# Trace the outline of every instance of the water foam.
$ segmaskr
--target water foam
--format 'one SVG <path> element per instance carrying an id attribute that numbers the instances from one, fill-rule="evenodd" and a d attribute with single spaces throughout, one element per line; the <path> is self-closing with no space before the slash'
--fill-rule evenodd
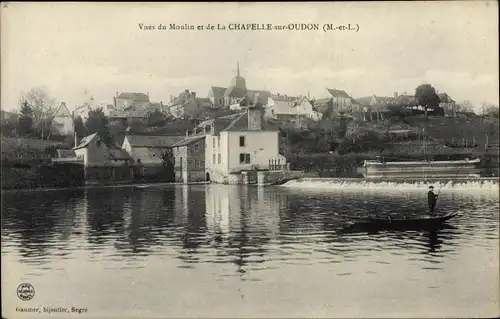
<path id="1" fill-rule="evenodd" d="M 489 178 L 477 179 L 447 179 L 408 180 L 375 180 L 344 178 L 302 178 L 290 181 L 282 185 L 284 187 L 310 189 L 325 189 L 348 190 L 384 190 L 401 191 L 422 190 L 427 189 L 432 184 L 436 190 L 467 191 L 476 191 L 487 192 L 498 195 L 499 191 L 499 183 L 498 179 Z"/>

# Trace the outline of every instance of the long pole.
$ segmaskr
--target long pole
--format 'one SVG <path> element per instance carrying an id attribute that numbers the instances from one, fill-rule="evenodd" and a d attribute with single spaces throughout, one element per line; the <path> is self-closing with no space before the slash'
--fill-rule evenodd
<path id="1" fill-rule="evenodd" d="M 78 146 L 77 145 L 77 135 L 76 128 L 75 113 L 75 109 L 72 113 L 72 117 L 74 134 L 74 147 Z"/>

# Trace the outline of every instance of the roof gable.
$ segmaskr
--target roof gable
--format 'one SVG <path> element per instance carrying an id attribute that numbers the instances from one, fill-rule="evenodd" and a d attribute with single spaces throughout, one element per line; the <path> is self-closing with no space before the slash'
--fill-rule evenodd
<path id="1" fill-rule="evenodd" d="M 336 89 L 328 89 L 327 87 L 327 91 L 334 97 L 341 98 L 350 98 L 350 97 L 345 91 Z"/>
<path id="2" fill-rule="evenodd" d="M 247 112 L 243 112 L 232 121 L 223 129 L 220 131 L 249 131 L 248 118 L 248 114 Z M 263 120 L 262 123 L 262 130 L 260 131 L 279 131 L 279 128 L 277 126 L 270 122 Z"/>
<path id="3" fill-rule="evenodd" d="M 312 105 L 312 102 L 305 96 L 302 97 L 296 101 L 294 105 L 301 105 L 303 103 L 308 103 Z"/>
<path id="4" fill-rule="evenodd" d="M 58 108 L 54 114 L 54 117 L 72 117 L 72 114 L 67 107 L 65 103 L 66 102 L 61 102 L 60 106 Z"/>
<path id="5" fill-rule="evenodd" d="M 222 87 L 213 86 L 212 85 L 211 90 L 215 97 L 216 96 L 223 96 L 225 93 L 227 89 L 228 88 Z"/>
<path id="6" fill-rule="evenodd" d="M 443 92 L 444 93 L 439 93 L 437 94 L 440 100 L 440 102 L 447 103 L 449 103 L 454 102 L 448 94 Z"/>

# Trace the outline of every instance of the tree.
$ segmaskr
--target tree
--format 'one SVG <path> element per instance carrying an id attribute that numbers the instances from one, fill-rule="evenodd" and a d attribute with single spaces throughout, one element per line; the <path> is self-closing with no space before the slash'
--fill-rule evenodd
<path id="1" fill-rule="evenodd" d="M 491 116 L 497 118 L 499 117 L 499 106 L 497 105 L 486 103 L 482 103 L 481 108 L 481 114 L 484 116 Z"/>
<path id="2" fill-rule="evenodd" d="M 423 106 L 425 110 L 426 117 L 428 109 L 434 110 L 438 108 L 440 101 L 440 99 L 436 92 L 434 87 L 429 84 L 421 84 L 416 88 L 415 92 L 415 96 L 419 104 Z"/>
<path id="3" fill-rule="evenodd" d="M 467 100 L 464 101 L 456 105 L 456 108 L 457 112 L 464 112 L 462 113 L 470 112 L 474 113 L 474 107 L 471 101 Z"/>
<path id="4" fill-rule="evenodd" d="M 36 88 L 32 88 L 27 92 L 22 95 L 21 100 L 29 104 L 33 112 L 32 114 L 33 122 L 36 131 L 42 139 L 48 139 L 50 136 L 52 125 L 52 118 L 54 114 L 56 106 L 56 102 L 43 88 L 40 87 Z"/>
<path id="5" fill-rule="evenodd" d="M 31 134 L 33 130 L 33 111 L 31 107 L 28 103 L 27 101 L 24 101 L 19 112 L 20 114 L 19 119 L 18 117 L 17 129 L 19 136 L 27 136 Z"/>
<path id="6" fill-rule="evenodd" d="M 17 131 L 18 123 L 16 119 L 12 117 L 13 118 L 2 118 L 1 125 L 0 123 L 1 132 L 2 136 L 11 137 L 16 137 L 17 133 L 16 134 Z"/>
<path id="7" fill-rule="evenodd" d="M 359 124 L 353 121 L 346 127 L 345 137 L 347 137 L 351 139 L 353 144 L 357 143 L 356 142 L 357 135 L 360 133 L 360 128 Z"/>
<path id="8" fill-rule="evenodd" d="M 81 138 L 85 136 L 85 125 L 81 116 L 77 116 L 74 120 L 74 127 L 75 133 L 76 133 L 78 138 Z"/>
<path id="9" fill-rule="evenodd" d="M 89 111 L 87 119 L 85 123 L 85 129 L 87 136 L 94 133 L 98 133 L 101 138 L 106 145 L 111 145 L 112 141 L 109 126 L 108 119 L 104 113 L 102 107 Z"/>
<path id="10" fill-rule="evenodd" d="M 161 154 L 161 159 L 163 171 L 162 173 L 163 173 L 162 179 L 168 181 L 175 181 L 174 164 L 174 156 L 172 150 L 173 149 L 165 149 Z"/>
<path id="11" fill-rule="evenodd" d="M 164 113 L 157 109 L 154 110 L 149 112 L 148 113 L 148 124 L 152 126 L 164 124 L 166 121 L 166 117 Z"/>

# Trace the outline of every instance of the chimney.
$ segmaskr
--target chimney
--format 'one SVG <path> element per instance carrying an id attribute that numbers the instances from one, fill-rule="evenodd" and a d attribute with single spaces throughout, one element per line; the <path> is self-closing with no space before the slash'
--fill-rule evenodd
<path id="1" fill-rule="evenodd" d="M 189 130 L 186 130 L 186 137 L 190 136 L 189 135 Z"/>
<path id="2" fill-rule="evenodd" d="M 118 97 L 119 96 L 119 92 L 116 92 L 116 97 Z"/>
<path id="3" fill-rule="evenodd" d="M 196 99 L 196 93 L 195 92 L 191 92 L 191 95 L 192 99 Z"/>
<path id="4" fill-rule="evenodd" d="M 170 102 L 173 102 L 173 97 L 174 96 L 170 95 Z"/>
<path id="5" fill-rule="evenodd" d="M 263 108 L 259 106 L 255 107 L 248 107 L 247 109 L 248 123 L 248 130 L 253 131 L 258 131 L 262 130 L 263 124 Z"/>
<path id="6" fill-rule="evenodd" d="M 398 96 L 398 92 L 394 92 L 394 98 L 397 98 Z"/>
<path id="7" fill-rule="evenodd" d="M 149 98 L 149 92 L 148 92 L 146 94 Z"/>
<path id="8" fill-rule="evenodd" d="M 196 135 L 197 131 L 197 127 L 194 127 L 193 134 L 194 135 Z"/>
<path id="9" fill-rule="evenodd" d="M 407 96 L 408 95 L 407 92 L 403 92 L 405 93 L 403 94 Z"/>

